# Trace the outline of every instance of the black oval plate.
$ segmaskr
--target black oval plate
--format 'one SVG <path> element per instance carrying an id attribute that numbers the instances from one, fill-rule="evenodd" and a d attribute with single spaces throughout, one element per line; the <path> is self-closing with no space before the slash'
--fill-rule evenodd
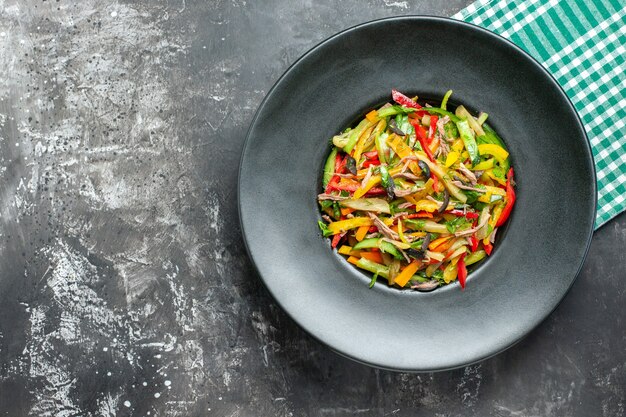
<path id="1" fill-rule="evenodd" d="M 339 353 L 369 365 L 402 371 L 430 371 L 456 368 L 484 359 L 512 346 L 548 316 L 568 291 L 581 267 L 589 247 L 595 215 L 596 200 L 595 171 L 590 147 L 576 112 L 559 85 L 536 61 L 509 41 L 478 27 L 449 19 L 429 17 L 400 17 L 369 22 L 342 32 L 314 47 L 286 71 L 264 99 L 251 125 L 242 156 L 239 178 L 239 206 L 241 223 L 248 251 L 269 291 L 292 318 L 308 332 Z M 456 101 L 489 113 L 489 122 L 504 139 L 510 151 L 516 175 L 518 198 L 505 235 L 498 243 L 491 257 L 469 276 L 465 292 L 456 284 L 428 293 L 395 290 L 380 284 L 369 290 L 368 277 L 331 251 L 328 239 L 322 238 L 316 222 L 320 217 L 316 201 L 320 186 L 321 171 L 331 137 L 375 105 L 390 100 L 391 88 L 426 97 L 440 97 L 450 88 Z"/>

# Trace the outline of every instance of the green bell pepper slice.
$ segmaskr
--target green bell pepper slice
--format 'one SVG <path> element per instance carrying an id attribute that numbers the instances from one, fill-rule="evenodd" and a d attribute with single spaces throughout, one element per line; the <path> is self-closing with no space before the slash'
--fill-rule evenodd
<path id="1" fill-rule="evenodd" d="M 475 165 L 480 162 L 480 156 L 474 134 L 474 132 L 469 125 L 468 120 L 462 120 L 457 122 L 456 123 L 457 127 L 466 149 L 468 151 L 472 165 Z"/>

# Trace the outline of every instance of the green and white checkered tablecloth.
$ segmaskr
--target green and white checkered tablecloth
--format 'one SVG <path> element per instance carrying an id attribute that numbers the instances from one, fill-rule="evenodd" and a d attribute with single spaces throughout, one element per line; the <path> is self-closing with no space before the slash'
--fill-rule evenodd
<path id="1" fill-rule="evenodd" d="M 593 151 L 597 172 L 598 198 L 596 229 L 626 209 L 626 0 L 479 0 L 452 17 L 481 26 L 510 40 L 525 50 L 550 71 L 563 88 L 576 108 L 585 127 Z"/>

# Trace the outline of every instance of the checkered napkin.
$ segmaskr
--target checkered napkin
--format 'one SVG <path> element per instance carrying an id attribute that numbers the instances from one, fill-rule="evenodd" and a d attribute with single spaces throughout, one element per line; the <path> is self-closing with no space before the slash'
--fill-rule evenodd
<path id="1" fill-rule="evenodd" d="M 595 229 L 626 209 L 626 0 L 479 0 L 452 17 L 484 27 L 512 41 L 538 60 L 558 81 L 576 108 L 585 127 L 593 152 L 597 173 L 598 202 Z"/>

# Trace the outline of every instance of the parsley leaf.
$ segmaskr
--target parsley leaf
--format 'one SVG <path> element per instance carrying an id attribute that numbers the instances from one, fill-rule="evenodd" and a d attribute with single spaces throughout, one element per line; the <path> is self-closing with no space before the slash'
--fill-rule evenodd
<path id="1" fill-rule="evenodd" d="M 369 285 L 369 288 L 372 288 L 375 284 L 378 277 L 378 273 L 375 273 L 373 276 Z"/>
<path id="2" fill-rule="evenodd" d="M 326 210 L 327 209 L 333 205 L 333 202 L 330 200 L 323 200 L 319 202 L 320 206 L 321 206 L 322 210 Z"/>
<path id="3" fill-rule="evenodd" d="M 450 233 L 454 233 L 461 230 L 467 229 L 470 224 L 465 217 L 461 216 L 460 216 L 446 222 L 445 223 L 447 229 Z"/>
<path id="4" fill-rule="evenodd" d="M 332 235 L 333 234 L 328 228 L 327 224 L 324 222 L 320 220 L 319 222 L 318 220 L 318 225 L 324 237 L 327 237 Z"/>
<path id="5" fill-rule="evenodd" d="M 425 220 L 406 219 L 402 221 L 404 225 L 412 229 L 420 230 L 424 228 L 426 223 Z"/>

